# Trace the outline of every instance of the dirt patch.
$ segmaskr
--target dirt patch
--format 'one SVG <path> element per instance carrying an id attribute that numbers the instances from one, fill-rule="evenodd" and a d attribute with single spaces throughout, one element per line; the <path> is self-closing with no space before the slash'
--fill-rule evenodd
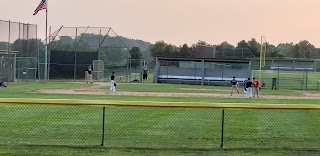
<path id="1" fill-rule="evenodd" d="M 165 97 L 196 97 L 217 98 L 245 98 L 243 94 L 235 94 L 232 96 L 229 95 L 231 94 L 212 93 L 191 93 L 159 92 L 136 92 L 122 91 L 120 90 L 116 92 L 110 93 L 108 89 L 109 83 L 105 82 L 101 82 L 103 83 L 95 83 L 90 86 L 85 88 L 71 89 L 48 89 L 40 90 L 36 91 L 39 93 L 56 94 L 72 94 L 93 95 L 105 95 L 110 94 L 114 95 L 135 96 L 144 96 Z M 320 99 L 320 93 L 312 92 L 304 92 L 299 96 L 295 96 L 273 95 L 261 95 L 260 98 L 265 99 Z M 210 91 L 210 89 L 201 89 L 185 88 L 181 88 L 179 89 L 186 90 L 197 90 Z M 102 87 L 104 87 L 107 89 L 102 89 Z M 220 90 L 223 91 L 229 91 L 227 90 Z M 75 82 L 73 83 L 77 83 L 79 82 Z M 216 91 L 218 90 L 213 90 Z"/>
<path id="2" fill-rule="evenodd" d="M 303 96 L 310 97 L 315 97 L 320 99 L 320 93 L 318 92 L 303 92 Z"/>
<path id="3" fill-rule="evenodd" d="M 231 96 L 228 94 L 207 93 L 177 93 L 157 92 L 135 92 L 119 91 L 112 93 L 105 89 L 104 89 L 85 88 L 87 89 L 59 89 L 41 90 L 37 91 L 41 93 L 56 94 L 72 94 L 93 95 L 105 95 L 110 94 L 115 95 L 136 96 L 145 96 L 164 97 L 196 97 L 217 98 L 244 98 L 244 94 L 233 94 L 235 95 Z M 265 99 L 320 99 L 320 98 L 319 94 L 311 94 L 307 93 L 300 96 L 289 96 L 269 95 L 261 95 L 260 98 Z"/>

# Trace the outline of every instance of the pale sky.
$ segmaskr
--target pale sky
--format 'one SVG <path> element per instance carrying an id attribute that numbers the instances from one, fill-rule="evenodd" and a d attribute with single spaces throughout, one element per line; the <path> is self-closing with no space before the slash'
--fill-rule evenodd
<path id="1" fill-rule="evenodd" d="M 135 39 L 141 39 L 153 43 L 160 40 L 179 46 L 185 43 L 192 44 L 199 40 L 203 40 L 211 44 L 218 44 L 224 41 L 234 44 L 243 39 L 248 40 L 255 38 L 260 40 L 260 36 L 267 36 L 267 40 L 273 44 L 288 42 L 292 42 L 296 43 L 302 40 L 307 40 L 318 47 L 320 47 L 320 21 L 318 17 L 320 14 L 320 0 L 49 0 L 49 26 L 56 26 L 60 25 L 69 26 L 95 26 L 112 27 L 115 31 L 119 35 Z M 41 0 L 0 0 L 0 20 L 9 20 L 13 21 L 38 24 L 40 38 L 44 38 L 45 30 L 45 11 L 41 11 L 37 16 L 31 15 Z"/>

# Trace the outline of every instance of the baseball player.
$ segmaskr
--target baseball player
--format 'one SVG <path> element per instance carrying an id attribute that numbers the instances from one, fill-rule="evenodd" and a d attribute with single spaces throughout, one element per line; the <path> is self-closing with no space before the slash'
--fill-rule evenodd
<path id="1" fill-rule="evenodd" d="M 247 89 L 246 85 L 247 79 L 246 79 L 243 84 L 244 92 L 245 97 L 247 98 Z"/>
<path id="2" fill-rule="evenodd" d="M 112 72 L 110 86 L 110 92 L 115 92 L 116 91 L 116 87 L 115 78 L 114 72 Z"/>
<path id="3" fill-rule="evenodd" d="M 89 65 L 87 71 L 86 69 L 87 75 L 87 85 L 90 81 L 91 85 L 93 83 L 92 79 L 92 75 L 93 71 L 91 65 Z"/>
<path id="4" fill-rule="evenodd" d="M 234 89 L 236 89 L 238 94 L 239 94 L 238 86 L 239 86 L 238 82 L 235 78 L 235 76 L 232 77 L 234 78 L 230 81 L 232 86 L 231 93 L 230 97 L 231 96 L 232 96 Z"/>
<path id="5" fill-rule="evenodd" d="M 247 95 L 248 98 L 252 98 L 252 81 L 250 79 L 249 77 L 246 83 Z"/>
<path id="6" fill-rule="evenodd" d="M 254 78 L 253 79 L 253 84 L 252 82 L 253 90 L 253 97 L 254 99 L 256 94 L 258 99 L 259 97 L 259 86 L 260 84 L 258 80 Z"/>

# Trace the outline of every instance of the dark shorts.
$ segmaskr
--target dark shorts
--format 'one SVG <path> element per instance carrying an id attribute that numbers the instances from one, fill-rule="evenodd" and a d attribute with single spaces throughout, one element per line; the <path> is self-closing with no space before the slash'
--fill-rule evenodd
<path id="1" fill-rule="evenodd" d="M 143 74 L 143 79 L 146 80 L 148 78 L 148 74 Z"/>

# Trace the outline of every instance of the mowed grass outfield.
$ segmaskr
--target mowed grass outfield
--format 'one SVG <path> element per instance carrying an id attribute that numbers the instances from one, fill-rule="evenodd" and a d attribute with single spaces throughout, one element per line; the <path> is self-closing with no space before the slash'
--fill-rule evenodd
<path id="1" fill-rule="evenodd" d="M 101 147 L 102 108 L 89 106 L 37 106 L 15 105 L 0 105 L 0 155 L 135 155 L 307 155 L 319 155 L 320 139 L 320 111 L 250 110 L 225 110 L 225 138 L 224 143 L 225 149 L 220 148 L 222 109 L 190 109 L 156 108 L 106 108 L 106 121 L 105 146 Z M 60 89 L 89 87 L 91 85 L 62 82 L 41 82 L 34 83 L 10 85 L 7 89 L 0 89 L 0 98 L 31 98 L 64 99 L 107 100 L 136 101 L 163 101 L 229 103 L 252 103 L 252 105 L 267 104 L 320 104 L 320 100 L 312 99 L 301 100 L 271 99 L 223 99 L 188 97 L 144 97 L 124 96 L 108 94 L 104 95 L 84 95 L 50 94 L 37 93 L 39 89 Z M 204 92 L 209 91 L 226 92 L 230 88 L 222 87 L 178 85 L 156 84 L 139 85 L 127 84 L 118 84 L 118 90 L 126 91 L 147 92 L 151 91 L 158 92 L 199 92 L 199 90 L 182 90 L 181 88 L 205 89 Z M 300 91 L 280 90 L 265 90 L 266 94 L 299 95 Z"/>

